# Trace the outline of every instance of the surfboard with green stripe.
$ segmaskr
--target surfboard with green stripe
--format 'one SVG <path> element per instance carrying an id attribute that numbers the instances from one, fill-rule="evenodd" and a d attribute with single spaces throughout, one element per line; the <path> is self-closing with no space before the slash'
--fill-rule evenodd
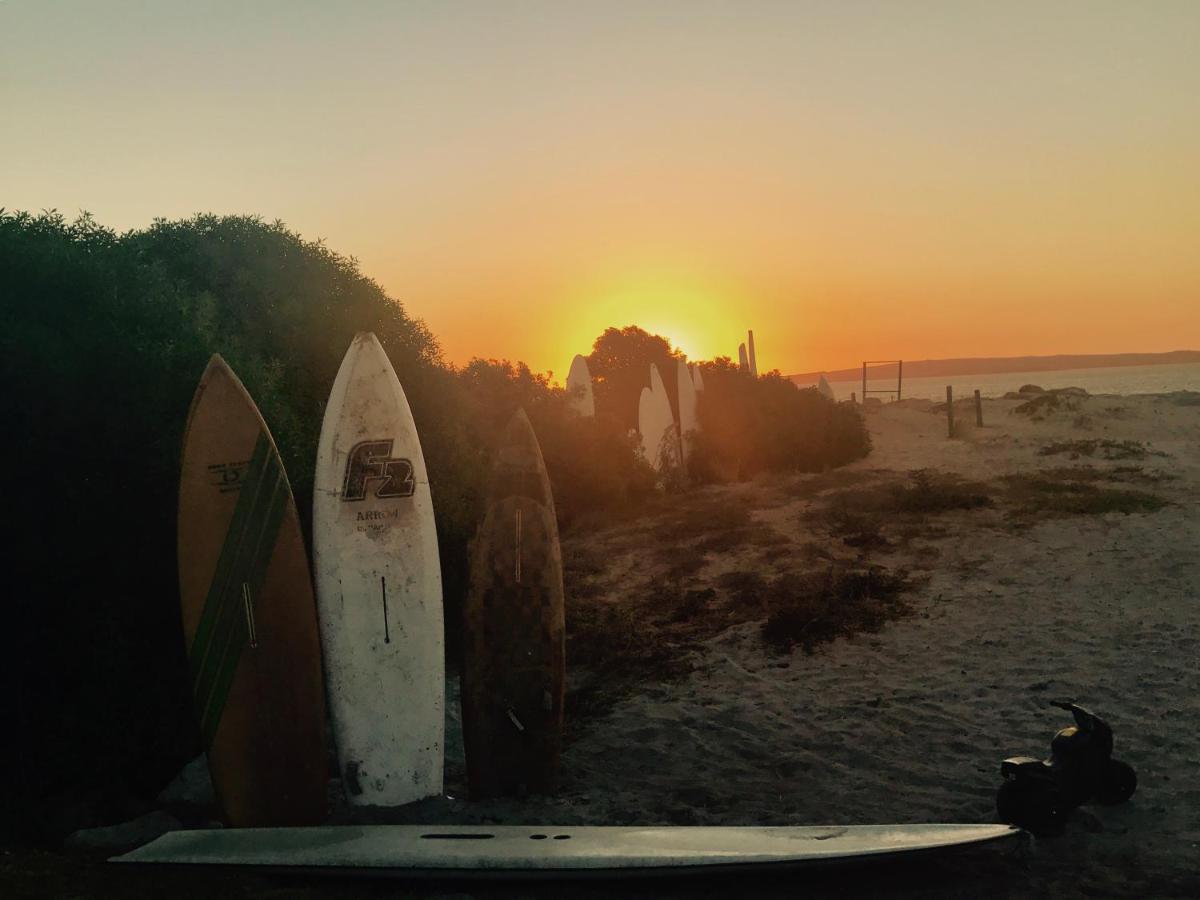
<path id="1" fill-rule="evenodd" d="M 324 708 L 320 651 L 310 572 L 292 494 L 277 448 L 250 394 L 220 357 L 214 356 L 200 381 L 189 416 L 181 470 L 178 545 L 181 608 L 196 717 L 216 790 L 229 824 L 262 826 L 311 824 L 321 821 L 325 813 Z"/>

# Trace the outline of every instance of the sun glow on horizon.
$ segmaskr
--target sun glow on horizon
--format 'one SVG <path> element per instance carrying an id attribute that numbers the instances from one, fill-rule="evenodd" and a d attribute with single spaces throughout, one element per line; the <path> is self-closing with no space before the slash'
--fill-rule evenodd
<path id="1" fill-rule="evenodd" d="M 554 381 L 563 381 L 574 354 L 589 355 L 596 339 L 608 328 L 639 327 L 651 334 L 660 335 L 692 362 L 723 356 L 736 356 L 738 343 L 745 340 L 746 325 L 737 309 L 740 297 L 730 287 L 679 278 L 643 278 L 622 283 L 591 286 L 578 292 L 567 306 L 573 313 L 569 322 L 564 322 L 562 342 L 555 356 Z"/>

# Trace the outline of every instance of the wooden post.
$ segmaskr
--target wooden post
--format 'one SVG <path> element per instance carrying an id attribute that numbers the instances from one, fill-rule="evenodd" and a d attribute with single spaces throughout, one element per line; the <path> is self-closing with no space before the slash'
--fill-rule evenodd
<path id="1" fill-rule="evenodd" d="M 901 359 L 898 363 L 898 379 L 896 397 L 898 403 L 901 399 L 902 383 L 903 363 Z"/>
<path id="2" fill-rule="evenodd" d="M 974 392 L 976 416 L 976 422 L 978 427 L 983 427 L 983 416 L 981 396 L 980 390 L 977 388 Z"/>
<path id="3" fill-rule="evenodd" d="M 954 414 L 952 386 L 947 385 L 946 390 L 947 413 L 948 419 L 948 437 L 954 438 Z"/>
<path id="4" fill-rule="evenodd" d="M 862 375 L 862 387 L 863 403 L 865 407 L 865 401 L 867 397 L 867 364 L 864 360 Z"/>

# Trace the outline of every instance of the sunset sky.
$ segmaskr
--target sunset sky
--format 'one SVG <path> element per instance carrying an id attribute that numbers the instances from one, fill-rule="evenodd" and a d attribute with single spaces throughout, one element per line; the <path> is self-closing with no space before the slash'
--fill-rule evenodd
<path id="1" fill-rule="evenodd" d="M 519 359 L 564 379 L 569 361 L 609 325 L 637 324 L 665 335 L 694 359 L 734 354 L 747 326 L 755 329 L 760 368 L 792 372 L 841 368 L 869 359 L 1200 349 L 1200 3 L 766 2 L 265 2 L 0 0 L 0 206 L 89 212 L 119 230 L 201 212 L 262 214 L 359 260 L 363 269 L 432 328 L 453 363 L 477 356 Z"/>

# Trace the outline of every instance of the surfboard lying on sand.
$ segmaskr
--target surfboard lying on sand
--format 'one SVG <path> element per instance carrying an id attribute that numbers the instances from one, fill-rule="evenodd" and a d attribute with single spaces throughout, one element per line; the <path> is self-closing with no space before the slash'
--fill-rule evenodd
<path id="1" fill-rule="evenodd" d="M 317 621 L 308 562 L 292 493 L 275 444 L 255 404 L 235 374 L 219 356 L 211 358 L 192 401 L 184 442 L 179 499 L 178 556 L 182 620 L 188 649 L 194 699 L 215 791 L 228 823 L 235 826 L 314 824 L 323 819 L 326 812 L 325 715 Z"/>
<path id="2" fill-rule="evenodd" d="M 561 745 L 565 675 L 565 637 L 562 559 L 551 487 L 538 442 L 525 412 L 519 408 L 508 424 L 500 444 L 485 503 L 485 516 L 474 539 L 471 554 L 470 586 L 464 606 L 462 714 L 469 787 L 472 797 L 514 796 L 547 791 L 553 788 Z"/>
<path id="3" fill-rule="evenodd" d="M 675 875 L 864 861 L 1002 839 L 1020 832 L 1009 825 L 920 825 L 760 827 L 463 826 L 423 825 L 234 830 L 175 831 L 112 861 L 123 863 L 247 866 L 334 874 L 338 872 L 401 876 L 462 876 L 487 877 L 522 875 L 554 877 Z"/>
<path id="4" fill-rule="evenodd" d="M 334 381 L 319 440 L 313 502 L 315 562 L 329 701 L 344 793 L 356 805 L 399 805 L 441 793 L 443 773 L 444 703 L 444 640 L 441 576 L 433 507 L 424 458 L 409 405 L 389 359 L 374 334 L 356 335 Z"/>

